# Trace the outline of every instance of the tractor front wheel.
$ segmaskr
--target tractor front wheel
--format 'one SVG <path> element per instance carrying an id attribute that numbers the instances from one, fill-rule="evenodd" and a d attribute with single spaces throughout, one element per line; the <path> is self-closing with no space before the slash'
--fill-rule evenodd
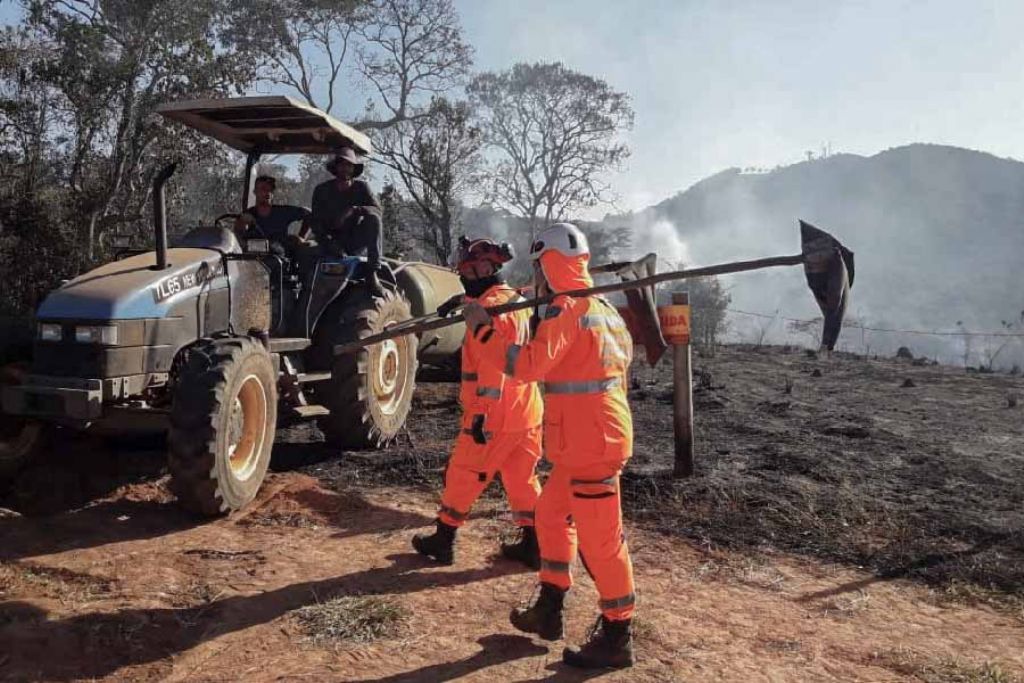
<path id="1" fill-rule="evenodd" d="M 208 515 L 215 515 L 239 509 L 254 499 L 264 479 L 270 460 L 277 420 L 277 377 L 270 355 L 260 343 L 247 337 L 208 342 L 190 350 L 178 378 L 172 405 L 168 443 L 171 486 L 181 505 L 192 512 Z"/>
<path id="2" fill-rule="evenodd" d="M 0 485 L 12 480 L 18 472 L 26 466 L 40 452 L 45 433 L 43 422 L 0 413 Z M 17 385 L 23 382 L 28 370 L 27 363 L 11 363 L 0 367 L 0 390 L 5 385 Z"/>
<path id="3" fill-rule="evenodd" d="M 417 340 L 413 334 L 362 348 L 356 353 L 340 355 L 333 359 L 331 380 L 316 385 L 317 401 L 329 407 L 330 415 L 318 421 L 328 443 L 341 448 L 379 448 L 387 445 L 398 436 L 410 412 L 415 387 Z M 328 335 L 332 344 L 343 344 L 385 331 L 389 327 L 411 317 L 409 305 L 400 294 L 387 290 L 384 297 L 373 297 L 357 289 Z"/>

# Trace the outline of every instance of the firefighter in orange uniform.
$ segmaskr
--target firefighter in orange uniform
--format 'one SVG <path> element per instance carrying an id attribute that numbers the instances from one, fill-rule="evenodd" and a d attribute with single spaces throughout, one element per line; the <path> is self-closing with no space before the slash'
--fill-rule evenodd
<path id="1" fill-rule="evenodd" d="M 428 536 L 416 535 L 411 542 L 417 551 L 444 564 L 452 564 L 456 531 L 465 521 L 473 504 L 495 476 L 499 474 L 509 500 L 513 518 L 521 533 L 515 543 L 501 545 L 503 555 L 537 569 L 540 561 L 533 514 L 541 488 L 535 470 L 541 451 L 541 428 L 543 404 L 536 382 L 505 377 L 499 368 L 479 363 L 480 342 L 467 332 L 462 350 L 462 374 L 460 400 L 463 410 L 461 428 L 448 464 L 443 495 L 434 533 Z M 457 266 L 468 301 L 491 307 L 520 299 L 518 292 L 504 283 L 499 269 L 513 257 L 510 246 L 485 239 L 470 240 L 462 237 Z M 526 310 L 495 317 L 491 333 L 511 344 L 526 344 L 530 338 L 530 315 Z M 445 316 L 454 306 L 451 300 L 438 310 Z"/>
<path id="2" fill-rule="evenodd" d="M 632 567 L 623 530 L 620 500 L 619 475 L 632 453 L 632 421 L 627 399 L 628 367 L 632 357 L 632 341 L 618 310 L 598 296 L 557 296 L 547 308 L 533 340 L 526 344 L 512 342 L 498 332 L 483 307 L 470 304 L 463 314 L 480 347 L 481 368 L 488 364 L 501 368 L 510 380 L 543 382 L 545 457 L 554 465 L 537 505 L 536 518 L 541 560 L 539 598 L 530 608 L 512 610 L 511 621 L 516 628 L 552 641 L 563 637 L 563 598 L 572 584 L 570 567 L 577 553 L 596 584 L 600 597 L 601 617 L 589 639 L 581 648 L 565 648 L 563 662 L 582 668 L 627 667 L 633 664 L 631 622 L 635 601 Z M 572 224 L 558 223 L 540 233 L 531 248 L 538 296 L 592 287 L 588 269 L 589 249 L 585 235 Z"/>

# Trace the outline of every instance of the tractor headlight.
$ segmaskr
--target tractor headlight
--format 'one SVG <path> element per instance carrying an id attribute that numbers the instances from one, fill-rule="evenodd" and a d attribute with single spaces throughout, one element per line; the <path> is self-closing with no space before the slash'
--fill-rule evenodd
<path id="1" fill-rule="evenodd" d="M 114 325 L 100 325 L 98 326 L 76 326 L 75 331 L 75 341 L 81 343 L 88 343 L 104 345 L 116 345 L 118 341 L 118 328 Z"/>
<path id="2" fill-rule="evenodd" d="M 61 325 L 56 323 L 40 323 L 38 327 L 38 337 L 41 341 L 54 342 L 58 342 L 62 340 L 63 331 Z"/>

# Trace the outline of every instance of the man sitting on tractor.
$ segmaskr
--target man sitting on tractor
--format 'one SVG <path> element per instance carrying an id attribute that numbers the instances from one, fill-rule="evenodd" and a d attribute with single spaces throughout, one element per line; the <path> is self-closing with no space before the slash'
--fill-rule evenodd
<path id="1" fill-rule="evenodd" d="M 334 175 L 335 179 L 326 181 L 315 188 L 312 198 L 313 227 L 319 244 L 328 253 L 342 253 L 348 255 L 360 255 L 365 252 L 367 259 L 367 285 L 374 296 L 384 296 L 377 274 L 382 250 L 382 228 L 380 204 L 365 181 L 357 180 L 364 170 L 364 164 L 353 148 L 343 146 L 325 168 Z"/>
<path id="2" fill-rule="evenodd" d="M 239 239 L 264 238 L 283 247 L 290 243 L 295 244 L 305 242 L 310 229 L 309 221 L 311 214 L 307 209 L 295 206 L 273 204 L 273 195 L 276 188 L 276 178 L 266 175 L 261 175 L 255 180 L 254 189 L 256 202 L 235 220 L 235 231 Z M 289 236 L 288 227 L 296 221 L 302 221 L 302 226 L 298 234 Z"/>

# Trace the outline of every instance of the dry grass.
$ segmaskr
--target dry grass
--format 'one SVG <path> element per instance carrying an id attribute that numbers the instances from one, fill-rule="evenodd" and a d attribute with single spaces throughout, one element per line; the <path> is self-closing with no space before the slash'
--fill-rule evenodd
<path id="1" fill-rule="evenodd" d="M 76 572 L 67 569 L 47 567 L 42 565 L 14 562 L 0 563 L 0 598 L 20 592 L 33 594 L 58 600 L 65 606 L 78 606 L 107 595 L 114 589 L 114 581 L 105 578 Z"/>
<path id="2" fill-rule="evenodd" d="M 317 529 L 323 526 L 323 521 L 299 512 L 271 512 L 266 514 L 258 513 L 254 514 L 244 520 L 242 524 L 250 526 L 259 526 L 270 527 L 281 526 L 293 528 L 298 528 Z"/>
<path id="3" fill-rule="evenodd" d="M 932 659 L 918 653 L 903 649 L 874 654 L 872 663 L 905 676 L 912 676 L 924 683 L 1021 683 L 1019 678 L 1007 672 L 997 662 L 972 662 L 959 657 Z"/>
<path id="4" fill-rule="evenodd" d="M 931 595 L 935 603 L 940 606 L 955 606 L 985 604 L 1024 623 L 1024 595 L 1017 593 L 1010 593 L 956 580 L 952 580 L 949 584 L 942 586 L 931 591 Z"/>
<path id="5" fill-rule="evenodd" d="M 847 618 L 855 615 L 865 610 L 869 606 L 870 600 L 870 596 L 868 592 L 861 589 L 850 594 L 846 594 L 833 597 L 827 600 L 821 607 L 822 611 L 825 616 L 830 616 Z"/>
<path id="6" fill-rule="evenodd" d="M 634 639 L 637 643 L 642 644 L 656 640 L 658 636 L 658 630 L 654 620 L 641 614 L 633 617 L 632 622 L 632 634 Z"/>
<path id="7" fill-rule="evenodd" d="M 309 641 L 317 645 L 336 644 L 347 642 L 362 643 L 399 636 L 404 630 L 411 615 L 405 607 L 390 596 L 341 596 L 325 601 L 299 608 L 292 613 L 306 634 Z"/>
<path id="8" fill-rule="evenodd" d="M 757 554 L 725 553 L 715 553 L 693 570 L 693 578 L 698 581 L 713 580 L 727 582 L 734 582 L 775 592 L 782 590 L 786 581 L 786 576 L 765 556 Z"/>

